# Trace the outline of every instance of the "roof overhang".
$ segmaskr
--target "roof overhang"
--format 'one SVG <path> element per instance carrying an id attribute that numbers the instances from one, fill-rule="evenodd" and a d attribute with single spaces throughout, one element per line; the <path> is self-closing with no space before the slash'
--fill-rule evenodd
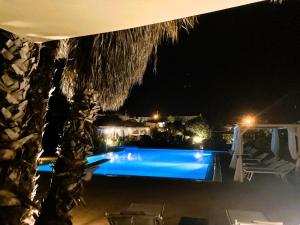
<path id="1" fill-rule="evenodd" d="M 25 37 L 35 42 L 43 42 L 48 41 L 108 32 L 137 27 L 197 15 L 239 6 L 262 1 L 263 0 L 24 0 L 0 0 L 0 28 L 7 30 L 20 36 Z"/>

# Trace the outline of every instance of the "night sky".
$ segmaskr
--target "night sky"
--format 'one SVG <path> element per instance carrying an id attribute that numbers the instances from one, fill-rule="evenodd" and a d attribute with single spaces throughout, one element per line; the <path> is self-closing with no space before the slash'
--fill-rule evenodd
<path id="1" fill-rule="evenodd" d="M 265 2 L 217 12 L 199 16 L 199 23 L 194 30 L 180 32 L 179 42 L 174 45 L 169 42 L 163 42 L 159 49 L 157 73 L 153 75 L 153 68 L 150 62 L 144 77 L 143 84 L 133 88 L 130 95 L 125 104 L 119 111 L 133 115 L 152 115 L 157 109 L 163 115 L 192 115 L 200 113 L 210 121 L 235 122 L 239 116 L 249 113 L 271 121 L 276 119 L 280 122 L 300 120 L 300 3 L 291 1 L 282 5 L 273 4 Z"/>

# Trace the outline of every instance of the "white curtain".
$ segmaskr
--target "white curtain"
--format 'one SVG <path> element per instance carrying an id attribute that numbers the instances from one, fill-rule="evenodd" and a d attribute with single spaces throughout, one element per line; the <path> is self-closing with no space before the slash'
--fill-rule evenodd
<path id="1" fill-rule="evenodd" d="M 290 154 L 292 158 L 293 159 L 297 161 L 296 164 L 296 171 L 299 172 L 300 170 L 300 151 L 299 147 L 300 143 L 299 144 L 300 136 L 300 128 L 299 126 L 297 127 L 293 127 L 287 128 L 288 132 L 288 143 Z M 298 147 L 297 144 L 297 139 L 298 141 Z"/>
<path id="2" fill-rule="evenodd" d="M 243 182 L 243 164 L 242 160 L 243 150 L 243 135 L 244 131 L 239 127 L 235 127 L 235 132 L 236 138 L 234 148 L 234 152 L 231 160 L 230 167 L 231 168 L 235 168 L 234 181 Z"/>
<path id="3" fill-rule="evenodd" d="M 239 130 L 240 130 L 238 126 L 234 127 L 234 134 L 232 148 L 231 147 L 232 154 L 232 158 L 230 164 L 230 168 L 234 168 L 236 167 L 237 157 L 237 152 L 240 145 L 239 144 L 240 139 L 239 136 L 239 132 L 240 134 Z"/>
<path id="4" fill-rule="evenodd" d="M 276 157 L 279 157 L 279 139 L 278 130 L 277 128 L 273 128 L 272 131 L 271 147 L 271 151 L 273 152 Z"/>
<path id="5" fill-rule="evenodd" d="M 234 177 L 234 181 L 239 182 L 243 182 L 243 177 L 244 179 L 243 172 L 243 165 L 242 156 L 240 155 L 236 157 L 238 158 L 237 159 L 235 172 Z"/>
<path id="6" fill-rule="evenodd" d="M 238 133 L 238 128 L 236 125 L 234 128 L 233 141 L 231 149 L 232 155 L 236 150 L 237 145 Z"/>

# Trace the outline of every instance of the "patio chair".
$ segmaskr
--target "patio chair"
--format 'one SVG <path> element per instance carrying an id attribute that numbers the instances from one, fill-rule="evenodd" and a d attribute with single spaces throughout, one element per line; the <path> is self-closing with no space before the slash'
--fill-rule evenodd
<path id="1" fill-rule="evenodd" d="M 119 213 L 106 213 L 105 215 L 110 225 L 161 225 L 164 223 L 163 218 L 164 204 L 160 205 L 154 204 L 146 204 L 132 203 L 126 210 L 118 212 Z"/>
<path id="2" fill-rule="evenodd" d="M 271 156 L 270 155 L 269 153 L 262 153 L 258 155 L 253 157 L 243 157 L 243 161 L 247 163 L 248 162 L 261 162 Z"/>
<path id="3" fill-rule="evenodd" d="M 247 167 L 243 168 L 244 173 L 246 178 L 249 182 L 251 181 L 254 174 L 270 174 L 280 176 L 283 181 L 287 183 L 288 183 L 287 176 L 290 173 L 295 169 L 295 165 L 293 163 L 287 162 L 286 164 L 279 166 L 275 168 L 266 167 L 256 168 Z"/>
<path id="4" fill-rule="evenodd" d="M 283 223 L 281 222 L 273 222 L 269 221 L 263 213 L 257 211 L 237 210 L 229 209 L 231 210 L 226 210 L 226 212 L 229 222 L 230 225 L 283 225 Z"/>

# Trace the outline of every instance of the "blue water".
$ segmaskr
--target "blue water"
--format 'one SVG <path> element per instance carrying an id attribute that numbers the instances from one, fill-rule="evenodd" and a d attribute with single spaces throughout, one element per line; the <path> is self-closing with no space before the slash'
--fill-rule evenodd
<path id="1" fill-rule="evenodd" d="M 110 159 L 110 161 L 100 165 L 94 172 L 93 174 L 109 176 L 137 176 L 150 177 L 173 178 L 185 179 L 204 180 L 211 180 L 213 172 L 214 156 L 213 151 L 191 150 L 152 149 L 147 149 L 128 147 L 124 147 L 122 151 L 98 155 L 88 157 L 88 163 L 91 163 L 101 159 Z M 47 165 L 42 165 L 38 167 L 38 171 L 53 171 L 49 164 Z"/>

